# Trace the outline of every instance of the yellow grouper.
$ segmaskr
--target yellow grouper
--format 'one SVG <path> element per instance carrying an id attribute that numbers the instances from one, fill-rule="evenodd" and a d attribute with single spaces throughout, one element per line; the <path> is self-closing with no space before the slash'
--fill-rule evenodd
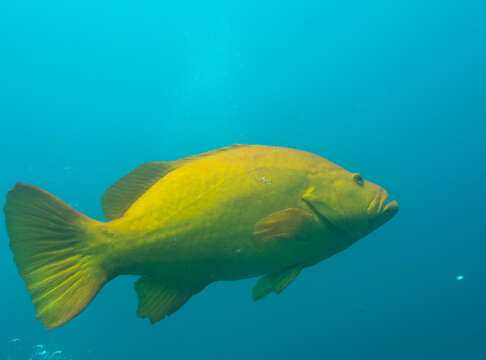
<path id="1" fill-rule="evenodd" d="M 178 310 L 190 297 L 216 281 L 235 280 L 263 275 L 252 290 L 255 301 L 274 291 L 279 293 L 292 282 L 303 268 L 311 266 L 341 251 L 386 222 L 398 212 L 396 201 L 386 202 L 388 195 L 384 189 L 312 153 L 284 148 L 254 145 L 235 145 L 172 162 L 151 162 L 141 165 L 109 188 L 102 199 L 105 218 L 110 222 L 101 222 L 88 218 L 54 196 L 34 186 L 19 183 L 8 193 L 5 207 L 6 225 L 15 262 L 35 305 L 38 319 L 49 329 L 62 325 L 81 312 L 108 281 L 119 275 L 134 274 L 142 276 L 135 283 L 139 304 L 137 315 L 156 322 Z"/>

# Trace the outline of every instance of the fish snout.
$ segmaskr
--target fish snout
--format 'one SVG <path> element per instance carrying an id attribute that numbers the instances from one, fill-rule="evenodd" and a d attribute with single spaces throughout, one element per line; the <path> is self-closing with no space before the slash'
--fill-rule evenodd
<path id="1" fill-rule="evenodd" d="M 382 224 L 391 219 L 398 212 L 399 208 L 398 202 L 395 200 L 390 200 L 389 195 L 387 191 L 382 189 L 377 194 L 371 201 L 368 207 L 368 213 L 372 216 L 376 216 L 378 221 Z"/>

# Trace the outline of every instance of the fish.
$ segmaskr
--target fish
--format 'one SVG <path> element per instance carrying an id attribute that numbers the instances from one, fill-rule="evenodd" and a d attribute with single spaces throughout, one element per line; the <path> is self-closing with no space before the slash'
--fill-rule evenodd
<path id="1" fill-rule="evenodd" d="M 357 173 L 352 173 L 318 155 L 305 151 L 273 146 L 237 144 L 173 161 L 145 162 L 109 187 L 102 197 L 102 205 L 105 221 L 92 220 L 50 193 L 32 185 L 19 183 L 7 194 L 4 210 L 11 250 L 20 275 L 24 280 L 36 310 L 36 316 L 48 330 L 63 325 L 82 312 L 107 282 L 121 275 L 139 275 L 134 285 L 138 301 L 137 316 L 155 323 L 177 311 L 193 296 L 215 282 L 260 277 L 253 289 L 253 300 L 258 301 L 273 292 L 279 294 L 296 279 L 300 272 L 344 250 L 388 221 L 398 212 L 398 202 L 389 200 L 388 192 Z"/>

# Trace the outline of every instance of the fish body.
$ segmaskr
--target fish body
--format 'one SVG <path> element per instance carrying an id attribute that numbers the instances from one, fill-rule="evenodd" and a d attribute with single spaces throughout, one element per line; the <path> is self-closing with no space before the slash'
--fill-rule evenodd
<path id="1" fill-rule="evenodd" d="M 175 161 L 146 163 L 133 171 L 108 189 L 102 199 L 104 213 L 109 222 L 100 222 L 87 218 L 53 196 L 30 185 L 19 184 L 8 194 L 5 209 L 8 230 L 16 262 L 37 309 L 37 316 L 48 329 L 60 326 L 82 311 L 106 282 L 119 275 L 134 274 L 142 276 L 135 285 L 139 301 L 138 315 L 155 322 L 176 311 L 192 296 L 213 282 L 235 280 L 263 275 L 254 288 L 253 297 L 256 301 L 273 291 L 279 293 L 305 268 L 315 264 L 343 250 L 393 217 L 399 209 L 396 202 L 385 203 L 389 194 L 380 187 L 315 154 L 286 148 L 254 145 L 237 145 Z"/>
<path id="2" fill-rule="evenodd" d="M 120 251 L 116 251 L 116 264 L 121 262 L 127 266 L 127 273 L 144 275 L 148 272 L 163 277 L 168 276 L 179 281 L 187 278 L 196 281 L 235 280 L 273 272 L 297 262 L 311 264 L 329 252 L 339 251 L 336 247 L 346 246 L 350 241 L 340 232 L 334 232 L 312 215 L 312 231 L 308 231 L 310 237 L 321 238 L 327 234 L 331 241 L 313 241 L 309 237 L 292 241 L 273 241 L 255 236 L 255 226 L 262 219 L 281 210 L 292 208 L 307 210 L 301 196 L 309 186 L 306 174 L 308 170 L 319 166 L 323 159 L 308 153 L 279 148 L 241 147 L 191 161 L 160 179 L 132 205 L 122 217 L 109 223 L 110 229 L 119 236 Z M 119 256 L 125 259 L 120 261 Z"/>

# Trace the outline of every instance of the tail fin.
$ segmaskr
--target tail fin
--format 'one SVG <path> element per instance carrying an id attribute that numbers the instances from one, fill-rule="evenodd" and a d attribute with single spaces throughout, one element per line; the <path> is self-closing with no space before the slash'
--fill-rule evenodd
<path id="1" fill-rule="evenodd" d="M 31 185 L 18 183 L 7 195 L 7 200 L 4 208 L 11 249 L 20 274 L 32 296 L 32 300 L 37 311 L 36 317 L 42 322 L 47 329 L 53 329 L 64 324 L 82 311 L 94 297 L 108 279 L 107 275 L 99 265 L 92 246 L 96 227 L 96 222 L 78 212 L 68 205 L 49 193 Z"/>

